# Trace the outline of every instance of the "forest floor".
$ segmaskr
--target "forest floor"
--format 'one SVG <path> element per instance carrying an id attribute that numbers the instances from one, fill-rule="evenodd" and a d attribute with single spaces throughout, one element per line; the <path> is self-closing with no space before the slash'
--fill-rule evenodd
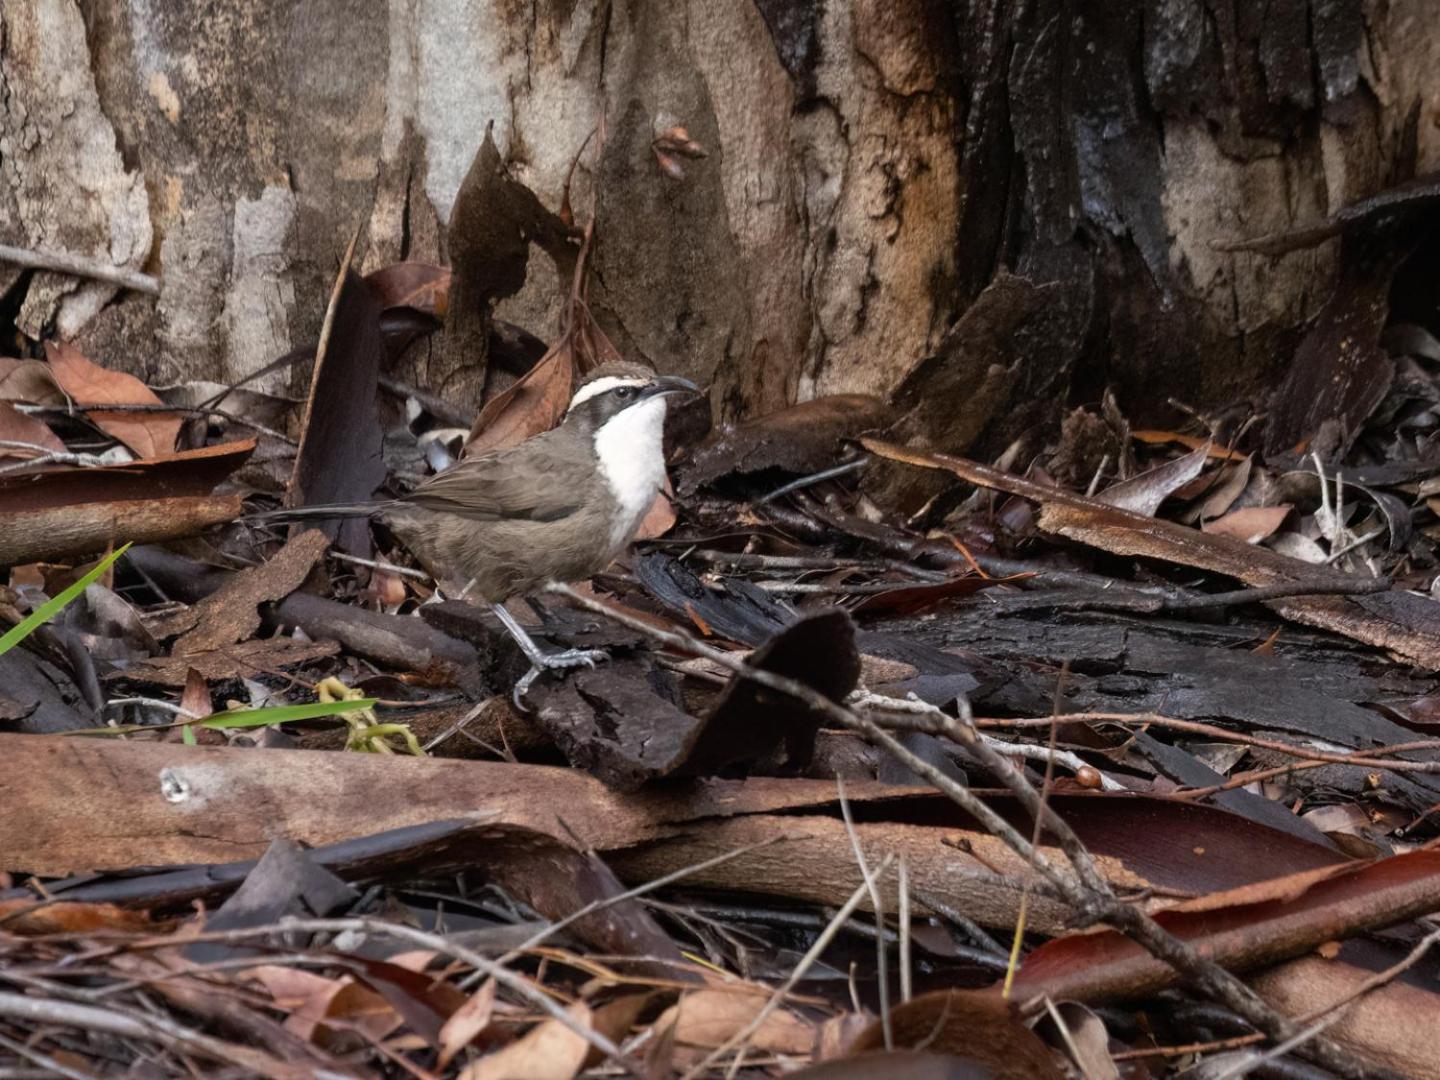
<path id="1" fill-rule="evenodd" d="M 1440 459 L 1431 443 L 1440 342 L 1408 326 L 1392 352 L 1404 370 L 1357 437 L 1328 453 L 1254 453 L 1252 418 L 1195 418 L 1184 431 L 1133 431 L 1113 401 L 1075 411 L 1046 455 L 988 465 L 892 444 L 879 400 L 827 397 L 740 425 L 711 426 L 704 404 L 673 417 L 672 490 L 657 500 L 635 549 L 595 580 L 512 609 L 553 645 L 608 649 L 610 662 L 537 682 L 519 709 L 509 694 L 526 663 L 486 609 L 445 597 L 384 530 L 268 527 L 254 512 L 400 491 L 469 450 L 508 447 L 558 422 L 577 375 L 614 354 L 576 291 L 568 333 L 550 349 L 512 328 L 491 328 L 492 391 L 478 416 L 388 374 L 443 319 L 451 280 L 445 269 L 407 262 L 361 278 L 342 267 L 323 340 L 260 374 L 315 362 L 308 393 L 293 399 L 241 385 L 153 388 L 51 341 L 43 359 L 0 360 L 0 617 L 17 627 L 0 642 L 0 871 L 0 1060 L 49 1075 L 196 1074 L 568 1077 L 576 1075 L 1043 1076 L 1173 1075 L 1440 1076 L 1429 912 L 1439 909 L 1440 609 L 1433 595 Z"/>

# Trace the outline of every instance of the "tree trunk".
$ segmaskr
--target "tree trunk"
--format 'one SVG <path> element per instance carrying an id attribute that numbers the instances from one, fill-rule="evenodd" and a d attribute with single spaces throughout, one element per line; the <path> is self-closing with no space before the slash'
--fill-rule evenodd
<path id="1" fill-rule="evenodd" d="M 903 433 L 948 449 L 996 452 L 1020 436 L 1039 449 L 1070 405 L 1097 401 L 1108 385 L 1133 421 L 1164 420 L 1169 397 L 1205 410 L 1275 387 L 1342 274 L 1338 239 L 1276 255 L 1216 246 L 1305 226 L 1440 161 L 1440 36 L 1428 0 L 830 0 L 248 0 L 163 4 L 126 0 L 6 0 L 0 21 L 0 243 L 66 250 L 159 276 L 158 298 L 54 274 L 0 266 L 1 312 L 23 335 L 74 337 L 91 356 L 158 382 L 238 379 L 317 336 L 335 266 L 357 227 L 365 271 L 402 258 L 446 261 L 446 221 L 488 125 L 510 173 L 557 210 L 576 159 L 571 201 L 582 223 L 594 205 L 597 243 L 592 308 L 621 351 L 711 384 L 719 413 L 739 417 L 833 391 L 894 395 L 908 410 Z M 568 288 L 548 260 L 532 258 L 526 283 L 496 313 L 552 340 Z M 462 358 L 433 346 L 407 358 L 410 378 L 471 405 L 481 386 Z M 678 126 L 708 152 L 671 175 L 651 143 Z"/>

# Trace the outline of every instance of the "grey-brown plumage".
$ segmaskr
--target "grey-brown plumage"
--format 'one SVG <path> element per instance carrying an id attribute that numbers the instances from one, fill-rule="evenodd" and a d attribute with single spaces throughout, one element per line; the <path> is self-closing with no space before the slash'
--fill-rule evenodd
<path id="1" fill-rule="evenodd" d="M 578 582 L 604 569 L 630 543 L 664 481 L 663 434 L 667 395 L 698 392 L 688 380 L 661 376 L 638 364 L 614 363 L 597 368 L 577 388 L 562 424 L 513 447 L 463 460 L 397 499 L 373 504 L 301 508 L 272 515 L 285 518 L 363 515 L 379 517 L 438 580 L 469 585 L 466 594 L 490 603 L 532 662 L 532 671 L 517 689 L 517 698 L 542 669 L 594 662 L 604 655 L 581 650 L 545 655 L 501 606 L 505 600 L 535 591 L 552 582 Z"/>

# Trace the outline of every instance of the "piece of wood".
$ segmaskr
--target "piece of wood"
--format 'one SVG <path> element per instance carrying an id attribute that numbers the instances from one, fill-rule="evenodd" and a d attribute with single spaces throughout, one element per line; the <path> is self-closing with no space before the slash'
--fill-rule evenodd
<path id="1" fill-rule="evenodd" d="M 53 468 L 9 473 L 0 478 L 0 505 L 7 511 L 34 510 L 62 507 L 81 502 L 174 498 L 207 494 L 244 463 L 257 446 L 257 439 L 249 438 L 191 450 L 170 453 L 127 463 L 89 468 Z"/>
<path id="2" fill-rule="evenodd" d="M 238 518 L 242 512 L 242 494 L 93 502 L 35 510 L 0 509 L 0 566 L 94 554 L 126 542 L 151 543 L 195 535 L 207 528 Z"/>

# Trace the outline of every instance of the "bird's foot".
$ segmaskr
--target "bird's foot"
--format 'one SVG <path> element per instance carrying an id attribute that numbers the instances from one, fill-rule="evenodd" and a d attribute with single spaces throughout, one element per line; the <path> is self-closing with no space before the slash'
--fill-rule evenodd
<path id="1" fill-rule="evenodd" d="M 547 670 L 566 670 L 578 667 L 587 666 L 593 669 L 599 661 L 609 660 L 609 654 L 602 650 L 594 649 L 568 649 L 561 652 L 542 654 L 532 657 L 532 667 L 517 683 L 513 691 L 512 698 L 517 708 L 526 712 L 523 700 L 536 679 Z"/>

